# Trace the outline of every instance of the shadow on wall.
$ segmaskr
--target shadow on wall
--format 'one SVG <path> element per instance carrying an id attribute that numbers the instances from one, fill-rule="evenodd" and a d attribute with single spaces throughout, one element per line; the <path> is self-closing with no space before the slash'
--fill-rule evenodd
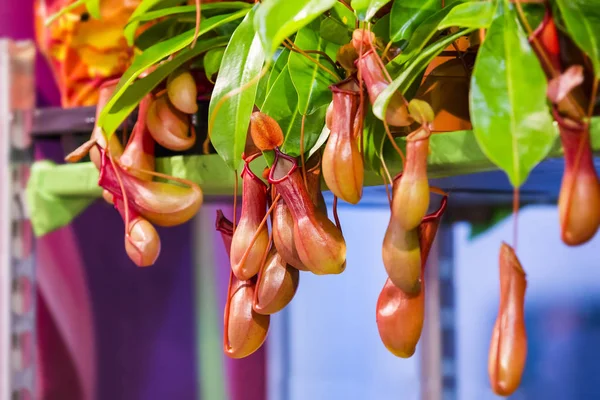
<path id="1" fill-rule="evenodd" d="M 528 286 L 526 297 L 526 325 L 528 333 L 528 359 L 521 387 L 510 399 L 545 400 L 590 400 L 600 398 L 600 388 L 596 382 L 600 367 L 597 362 L 600 353 L 600 234 L 585 245 L 575 248 L 566 247 L 560 240 L 557 211 L 555 207 L 538 206 L 524 209 L 519 216 L 519 232 L 518 255 L 527 274 Z M 499 283 L 498 278 L 498 254 L 501 240 L 512 243 L 512 219 L 509 218 L 486 234 L 472 241 L 468 240 L 469 226 L 461 223 L 455 229 L 455 282 L 457 304 L 456 317 L 458 356 L 458 400 L 481 400 L 501 398 L 492 394 L 487 377 L 487 358 L 492 329 L 498 310 Z"/>

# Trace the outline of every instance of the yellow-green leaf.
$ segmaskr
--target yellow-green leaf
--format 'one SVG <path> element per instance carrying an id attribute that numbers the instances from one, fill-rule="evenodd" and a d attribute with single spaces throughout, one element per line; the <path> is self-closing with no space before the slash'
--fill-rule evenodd
<path id="1" fill-rule="evenodd" d="M 556 0 L 567 28 L 572 38 L 579 47 L 587 53 L 594 68 L 596 79 L 600 79 L 600 3 L 596 0 Z"/>
<path id="2" fill-rule="evenodd" d="M 250 117 L 253 110 L 260 73 L 264 63 L 265 55 L 258 36 L 255 31 L 253 23 L 254 13 L 254 8 L 239 25 L 232 36 L 223 56 L 214 89 L 211 98 L 209 109 L 209 134 L 213 145 L 221 157 L 231 169 L 238 169 L 245 146 Z"/>
<path id="3" fill-rule="evenodd" d="M 263 0 L 260 4 L 254 18 L 254 23 L 267 57 L 270 58 L 285 39 L 318 17 L 326 11 L 333 7 L 337 0 Z"/>
<path id="4" fill-rule="evenodd" d="M 536 55 L 532 49 L 514 11 L 506 0 L 502 0 L 498 5 L 493 21 L 478 54 L 471 82 L 470 101 L 470 111 L 475 137 L 482 150 L 491 161 L 506 172 L 512 185 L 517 187 L 523 184 L 531 171 L 549 152 L 557 135 L 546 100 L 547 80 Z"/>

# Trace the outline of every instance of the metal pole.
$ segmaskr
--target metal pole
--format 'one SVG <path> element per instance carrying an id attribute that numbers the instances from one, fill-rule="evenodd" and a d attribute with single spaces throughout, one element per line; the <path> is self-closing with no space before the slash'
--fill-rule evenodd
<path id="1" fill-rule="evenodd" d="M 33 155 L 32 143 L 29 136 L 35 102 L 34 75 L 35 47 L 31 41 L 15 42 L 5 39 L 0 39 L 0 400 L 22 399 L 34 395 L 35 361 L 35 274 L 33 258 L 33 240 L 24 199 L 25 188 Z"/>
<path id="2" fill-rule="evenodd" d="M 442 222 L 438 230 L 434 244 L 431 249 L 425 273 L 426 292 L 425 320 L 421 342 L 421 400 L 453 400 L 456 396 L 455 368 L 454 301 L 453 265 L 453 233 L 451 224 Z"/>

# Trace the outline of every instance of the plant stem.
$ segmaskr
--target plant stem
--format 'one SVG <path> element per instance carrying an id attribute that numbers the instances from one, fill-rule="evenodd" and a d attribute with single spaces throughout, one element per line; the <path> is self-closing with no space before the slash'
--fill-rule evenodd
<path id="1" fill-rule="evenodd" d="M 596 101 L 595 102 L 598 92 L 599 80 L 596 78 L 594 78 L 591 95 L 590 94 L 590 99 L 587 112 L 587 118 L 591 118 L 594 108 Z"/>
<path id="2" fill-rule="evenodd" d="M 235 180 L 234 187 L 234 192 L 233 197 L 234 195 L 233 212 L 233 231 L 235 231 L 237 223 L 237 201 L 238 181 L 238 175 L 237 170 L 234 170 L 234 182 Z"/>
<path id="3" fill-rule="evenodd" d="M 195 46 L 198 38 L 200 28 L 201 18 L 201 0 L 195 0 L 196 5 L 195 26 L 194 37 L 190 47 L 192 50 Z"/>
<path id="4" fill-rule="evenodd" d="M 247 248 L 244 253 L 242 259 L 241 257 L 240 265 L 244 264 L 249 256 L 250 250 L 254 245 L 258 237 L 259 233 L 265 225 L 274 208 L 281 196 L 282 195 L 278 194 L 277 195 L 257 228 Z"/>
<path id="5" fill-rule="evenodd" d="M 520 0 L 516 0 L 514 1 L 519 18 L 525 27 L 530 41 L 537 49 L 538 59 L 545 65 L 552 78 L 560 77 L 561 71 L 557 71 L 546 53 L 544 47 L 539 40 L 534 34 L 531 27 L 528 22 L 524 13 Z M 576 117 L 580 119 L 585 115 L 581 107 L 573 97 L 571 93 L 568 93 L 564 100 L 573 106 L 573 107 L 579 115 L 570 117 Z"/>
<path id="6" fill-rule="evenodd" d="M 303 181 L 306 189 L 308 190 L 308 187 L 305 167 L 304 148 L 304 135 L 306 114 L 304 114 L 303 113 L 301 122 L 300 141 L 300 148 L 301 166 Z"/>
<path id="7" fill-rule="evenodd" d="M 337 69 L 337 65 L 333 59 L 330 58 L 328 54 L 322 51 L 318 50 L 304 50 L 305 53 L 310 54 L 318 54 L 320 55 L 327 61 L 336 69 Z M 292 50 L 295 51 L 297 50 Z"/>
<path id="8" fill-rule="evenodd" d="M 307 54 L 308 53 L 301 49 L 288 39 L 286 39 L 283 44 L 287 48 L 291 51 L 294 51 L 301 54 L 308 59 L 313 62 L 319 67 L 323 70 L 331 75 L 336 81 L 341 79 L 339 75 L 324 66 L 316 59 Z"/>
<path id="9" fill-rule="evenodd" d="M 519 188 L 515 186 L 513 189 L 513 247 L 516 253 L 517 250 L 518 236 L 518 216 L 520 200 L 519 201 L 520 193 Z"/>
<path id="10" fill-rule="evenodd" d="M 381 174 L 384 185 L 390 208 L 391 208 L 391 205 L 392 201 L 386 178 L 386 174 L 384 174 L 383 168 L 380 168 L 380 174 Z"/>
<path id="11" fill-rule="evenodd" d="M 334 195 L 333 206 L 333 213 L 335 222 L 338 229 L 342 232 L 341 224 L 340 223 L 338 213 L 337 211 L 338 197 Z"/>
<path id="12" fill-rule="evenodd" d="M 393 137 L 389 128 L 389 126 L 385 120 L 383 122 L 386 133 L 392 145 L 401 158 L 402 160 L 403 166 L 403 170 L 406 162 L 404 154 L 395 141 Z"/>

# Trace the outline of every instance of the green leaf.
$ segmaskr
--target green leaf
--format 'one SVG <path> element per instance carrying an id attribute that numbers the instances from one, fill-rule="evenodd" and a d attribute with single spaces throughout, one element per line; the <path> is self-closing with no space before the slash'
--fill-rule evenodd
<path id="1" fill-rule="evenodd" d="M 420 53 L 427 44 L 437 35 L 439 35 L 437 28 L 439 24 L 454 7 L 463 1 L 459 0 L 449 5 L 447 4 L 444 8 L 432 15 L 421 23 L 410 37 L 408 45 L 402 52 L 388 63 L 387 68 L 391 75 L 394 76 L 400 71 L 403 64 Z"/>
<path id="2" fill-rule="evenodd" d="M 379 174 L 381 166 L 380 155 L 384 142 L 386 139 L 386 134 L 383 123 L 382 121 L 375 117 L 371 110 L 367 106 L 367 112 L 366 112 L 363 126 L 364 144 L 364 162 L 366 167 Z"/>
<path id="3" fill-rule="evenodd" d="M 320 26 L 320 36 L 324 39 L 328 41 L 339 45 L 343 45 L 350 42 L 351 38 L 351 34 L 346 25 L 342 22 L 335 18 L 331 17 L 326 17 L 321 21 Z"/>
<path id="4" fill-rule="evenodd" d="M 274 60 L 273 64 L 268 73 L 262 76 L 257 89 L 257 93 L 255 101 L 255 105 L 261 110 L 265 100 L 265 99 L 270 89 L 283 69 L 287 64 L 290 51 L 285 48 L 280 48 L 272 58 Z"/>
<path id="5" fill-rule="evenodd" d="M 142 22 L 153 21 L 157 19 L 169 16 L 182 14 L 195 18 L 195 12 L 196 8 L 195 5 L 188 5 L 184 6 L 168 7 L 147 12 L 130 18 L 124 30 L 128 32 L 127 28 L 129 24 L 140 23 Z M 228 11 L 232 10 L 247 9 L 251 8 L 251 4 L 242 2 L 234 1 L 236 2 L 222 2 L 205 4 L 201 6 L 201 11 L 203 15 L 206 11 L 218 10 L 223 10 Z"/>
<path id="6" fill-rule="evenodd" d="M 284 39 L 293 34 L 331 8 L 338 1 L 334 0 L 264 0 L 259 6 L 254 18 L 254 23 L 260 37 L 265 52 L 268 58 L 273 54 L 284 40 Z"/>
<path id="7" fill-rule="evenodd" d="M 192 42 L 194 34 L 194 28 L 188 31 L 150 47 L 142 53 L 134 58 L 132 63 L 122 76 L 111 98 L 105 106 L 99 117 L 99 124 L 103 127 L 105 135 L 109 137 L 113 134 L 118 125 L 108 124 L 104 121 L 108 113 L 113 113 L 117 111 L 111 109 L 130 84 L 143 72 L 153 65 L 172 54 L 181 50 Z M 248 13 L 248 10 L 241 10 L 233 14 L 216 16 L 205 20 L 200 29 L 198 36 L 201 36 L 218 26 L 227 22 L 241 18 Z"/>
<path id="8" fill-rule="evenodd" d="M 213 75 L 217 73 L 220 67 L 221 63 L 224 53 L 225 49 L 223 47 L 219 47 L 211 50 L 206 53 L 203 60 L 203 64 L 206 76 L 208 80 L 212 82 Z"/>
<path id="9" fill-rule="evenodd" d="M 339 80 L 339 76 L 335 76 L 325 71 L 316 63 L 301 54 L 293 51 L 289 56 L 288 66 L 291 79 L 298 95 L 298 107 L 301 114 L 310 114 L 318 108 L 331 102 L 332 95 L 329 86 Z M 298 31 L 294 42 L 299 49 L 316 50 L 324 52 L 334 59 L 339 46 L 325 40 L 320 36 L 319 29 L 320 24 L 317 20 Z M 328 62 L 325 57 L 320 54 L 310 54 L 310 56 L 316 60 L 331 72 L 336 73 L 335 66 Z"/>
<path id="10" fill-rule="evenodd" d="M 304 131 L 304 144 L 303 149 L 305 154 L 313 149 L 321 137 L 325 123 L 325 118 L 327 109 L 327 105 L 319 108 L 313 113 L 305 116 Z M 300 142 L 301 134 L 302 117 L 298 111 L 297 116 L 294 120 L 294 124 L 287 127 L 289 132 L 286 136 L 282 149 L 288 154 L 295 156 L 299 156 L 301 152 Z"/>
<path id="11" fill-rule="evenodd" d="M 438 26 L 438 30 L 453 27 L 480 28 L 488 28 L 492 21 L 495 12 L 496 4 L 492 2 L 470 2 L 458 5 L 442 20 Z"/>
<path id="12" fill-rule="evenodd" d="M 315 143 L 312 147 L 308 152 L 306 159 L 308 159 L 314 155 L 326 142 L 330 134 L 330 132 L 329 128 L 325 125 L 324 124 L 322 130 Z"/>
<path id="13" fill-rule="evenodd" d="M 373 105 L 373 113 L 382 121 L 386 113 L 389 102 L 393 94 L 398 91 L 404 94 L 409 90 L 415 81 L 433 60 L 438 55 L 450 44 L 462 36 L 473 30 L 463 30 L 449 36 L 445 37 L 437 42 L 433 43 L 420 53 L 402 70 L 401 74 L 390 83 L 387 88 L 383 90 Z"/>
<path id="14" fill-rule="evenodd" d="M 400 1 L 395 1 L 392 7 L 390 19 L 390 37 L 392 42 L 398 42 L 403 40 L 408 41 L 412 36 L 416 28 L 441 9 L 441 2 L 438 0 L 404 0 Z"/>
<path id="15" fill-rule="evenodd" d="M 390 14 L 385 14 L 382 18 L 378 19 L 374 25 L 373 23 L 372 31 L 375 36 L 379 39 L 386 43 L 390 41 L 389 33 L 390 29 Z"/>
<path id="16" fill-rule="evenodd" d="M 370 21 L 381 8 L 391 1 L 389 0 L 352 0 L 351 3 L 352 8 L 354 9 L 358 17 L 362 21 Z"/>
<path id="17" fill-rule="evenodd" d="M 259 38 L 254 29 L 253 20 L 255 14 L 253 9 L 240 24 L 234 33 L 225 51 L 212 95 L 209 108 L 209 125 L 211 141 L 216 150 L 229 167 L 234 170 L 238 167 L 245 146 L 250 117 L 253 110 L 258 84 L 258 78 L 264 63 L 265 57 Z M 228 96 L 227 100 L 220 100 Z M 219 103 L 220 109 L 216 108 Z"/>
<path id="18" fill-rule="evenodd" d="M 600 6 L 597 0 L 556 0 L 569 33 L 571 37 L 580 48 L 588 55 L 593 66 L 596 79 L 600 79 Z"/>
<path id="19" fill-rule="evenodd" d="M 470 113 L 476 139 L 482 150 L 491 161 L 506 172 L 513 186 L 517 187 L 523 184 L 530 172 L 550 151 L 557 134 L 546 101 L 547 80 L 536 55 L 529 44 L 527 38 L 507 0 L 499 3 L 492 23 L 478 54 L 471 82 L 470 101 Z"/>
<path id="20" fill-rule="evenodd" d="M 101 19 L 100 2 L 100 0 L 85 0 L 85 3 L 87 10 L 92 18 L 99 19 Z"/>
<path id="21" fill-rule="evenodd" d="M 521 3 L 525 16 L 525 17 L 532 28 L 533 29 L 541 24 L 545 16 L 546 12 L 546 4 L 542 3 Z M 555 23 L 558 29 L 567 30 L 562 28 L 559 24 L 559 19 L 555 17 Z M 556 3 L 552 5 L 556 8 Z M 558 11 L 556 11 L 556 15 L 559 15 Z"/>
<path id="22" fill-rule="evenodd" d="M 349 30 L 354 30 L 357 26 L 357 20 L 356 16 L 353 11 L 349 9 L 340 2 L 338 1 L 329 11 L 330 15 L 337 20 L 346 25 Z"/>
<path id="23" fill-rule="evenodd" d="M 177 21 L 173 19 L 165 19 L 154 24 L 147 28 L 135 39 L 135 45 L 143 51 L 170 37 L 173 37 L 174 30 Z"/>
<path id="24" fill-rule="evenodd" d="M 157 67 L 158 68 L 142 79 L 136 80 L 130 85 L 127 86 L 110 109 L 106 108 L 107 111 L 104 117 L 101 125 L 105 132 L 114 132 L 127 117 L 137 106 L 144 96 L 153 90 L 156 86 L 167 78 L 169 74 L 178 68 L 178 67 L 202 53 L 217 47 L 223 46 L 228 43 L 228 38 L 224 37 L 218 37 L 204 40 L 198 43 L 193 49 L 187 48 L 178 53 L 173 59 Z"/>
<path id="25" fill-rule="evenodd" d="M 129 18 L 129 22 L 124 28 L 124 36 L 131 47 L 134 42 L 136 32 L 141 22 L 130 22 L 132 21 L 148 11 L 153 9 L 164 8 L 174 6 L 179 4 L 182 2 L 179 0 L 143 0 L 136 8 Z"/>
<path id="26" fill-rule="evenodd" d="M 257 91 L 255 101 L 255 106 L 259 109 L 261 109 L 267 94 L 268 93 L 267 88 L 268 80 L 269 76 L 268 72 L 261 77 L 257 87 Z"/>
<path id="27" fill-rule="evenodd" d="M 45 24 L 47 26 L 51 24 L 55 21 L 62 16 L 79 7 L 85 5 L 87 11 L 92 17 L 96 19 L 100 19 L 101 15 L 99 3 L 99 0 L 77 0 L 67 5 L 59 9 L 60 10 L 46 19 Z"/>
<path id="28" fill-rule="evenodd" d="M 298 97 L 295 91 L 289 89 L 294 86 L 287 65 L 279 76 L 269 92 L 261 110 L 273 118 L 279 123 L 284 135 L 284 143 L 281 149 L 288 154 L 295 156 L 300 155 L 300 140 L 302 124 L 302 116 L 298 109 Z M 324 105 L 311 114 L 305 116 L 304 129 L 304 144 L 303 148 L 304 152 L 309 151 L 314 145 L 318 139 L 322 131 L 324 125 L 326 110 L 329 105 Z"/>
<path id="29" fill-rule="evenodd" d="M 289 60 L 290 50 L 285 48 L 279 52 L 274 64 L 270 71 L 267 87 L 267 93 L 268 93 L 281 73 L 287 65 Z"/>

